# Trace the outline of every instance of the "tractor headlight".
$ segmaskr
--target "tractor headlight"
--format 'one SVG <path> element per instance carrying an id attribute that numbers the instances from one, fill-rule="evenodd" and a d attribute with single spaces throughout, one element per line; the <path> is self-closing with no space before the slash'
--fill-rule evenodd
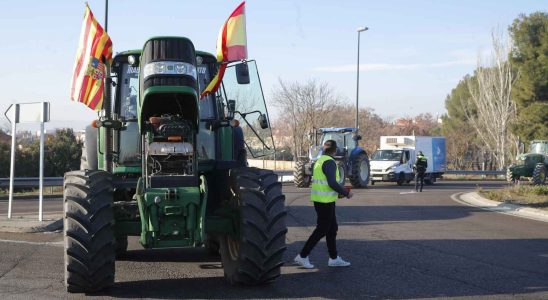
<path id="1" fill-rule="evenodd" d="M 154 62 L 146 64 L 143 71 L 143 77 L 146 78 L 153 75 L 185 75 L 193 77 L 195 79 L 197 78 L 197 74 L 196 67 L 191 64 L 183 62 L 167 61 L 163 61 L 159 62 Z"/>

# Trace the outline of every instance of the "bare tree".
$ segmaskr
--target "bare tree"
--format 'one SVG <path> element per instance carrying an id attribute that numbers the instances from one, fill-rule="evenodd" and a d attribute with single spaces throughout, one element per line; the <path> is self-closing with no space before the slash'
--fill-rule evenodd
<path id="1" fill-rule="evenodd" d="M 273 89 L 273 97 L 275 105 L 281 110 L 281 119 L 286 120 L 286 126 L 290 127 L 293 153 L 294 157 L 302 156 L 306 151 L 311 142 L 311 138 L 308 134 L 312 129 L 324 126 L 329 110 L 340 103 L 340 96 L 336 95 L 333 90 L 327 83 L 314 80 L 310 80 L 305 83 L 293 82 L 285 82 L 279 78 L 279 85 Z"/>
<path id="2" fill-rule="evenodd" d="M 516 105 L 511 96 L 512 86 L 516 77 L 507 58 L 511 47 L 511 40 L 505 40 L 500 30 L 492 32 L 492 47 L 491 54 L 487 57 L 478 56 L 478 64 L 475 76 L 468 79 L 467 84 L 470 94 L 470 101 L 461 101 L 472 104 L 464 108 L 465 115 L 485 146 L 492 154 L 496 161 L 496 165 L 499 170 L 505 168 L 511 148 L 514 143 L 509 129 L 511 124 L 516 118 Z"/>

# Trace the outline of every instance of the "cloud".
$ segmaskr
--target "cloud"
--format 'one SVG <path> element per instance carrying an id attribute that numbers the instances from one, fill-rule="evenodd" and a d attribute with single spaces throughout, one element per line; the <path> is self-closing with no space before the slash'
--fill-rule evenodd
<path id="1" fill-rule="evenodd" d="M 360 71 L 383 71 L 406 70 L 413 70 L 433 68 L 443 68 L 448 67 L 459 66 L 476 65 L 476 59 L 468 58 L 459 59 L 439 62 L 435 63 L 421 64 L 390 64 L 386 63 L 366 64 L 360 64 Z M 328 66 L 315 67 L 313 71 L 324 72 L 342 73 L 345 72 L 356 72 L 356 64 L 350 65 Z"/>

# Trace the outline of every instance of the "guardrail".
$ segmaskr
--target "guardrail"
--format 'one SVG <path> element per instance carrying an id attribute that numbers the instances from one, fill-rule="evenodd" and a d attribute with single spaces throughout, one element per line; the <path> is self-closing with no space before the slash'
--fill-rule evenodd
<path id="1" fill-rule="evenodd" d="M 505 175 L 507 171 L 490 170 L 486 171 L 478 170 L 445 170 L 447 171 L 443 174 L 456 175 Z"/>
<path id="2" fill-rule="evenodd" d="M 37 187 L 39 184 L 39 177 L 20 177 L 18 178 L 14 178 L 14 187 Z M 43 186 L 63 186 L 63 177 L 44 177 L 43 182 Z M 9 178 L 0 178 L 0 188 L 9 188 Z"/>
<path id="3" fill-rule="evenodd" d="M 504 171 L 490 170 L 491 171 L 471 170 L 446 170 L 445 174 L 454 175 L 504 175 L 507 173 Z M 20 178 L 14 178 L 14 187 L 37 187 L 39 184 L 39 178 L 35 177 L 24 177 Z M 63 177 L 44 177 L 44 186 L 63 186 Z M 279 176 L 281 182 L 284 176 L 292 176 L 294 171 L 288 170 L 276 170 L 274 172 Z M 0 178 L 0 188 L 9 188 L 9 178 Z"/>

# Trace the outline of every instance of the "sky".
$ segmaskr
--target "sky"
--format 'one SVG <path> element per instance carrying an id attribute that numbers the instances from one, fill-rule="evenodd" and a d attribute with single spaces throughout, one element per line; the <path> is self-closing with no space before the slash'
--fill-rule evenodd
<path id="1" fill-rule="evenodd" d="M 348 103 L 356 103 L 356 91 L 357 27 L 366 26 L 370 29 L 361 33 L 360 58 L 360 83 L 359 106 L 372 108 L 382 117 L 391 119 L 429 113 L 435 116 L 445 113 L 444 102 L 446 96 L 464 75 L 474 71 L 478 54 L 489 51 L 491 30 L 496 27 L 506 29 L 519 14 L 548 10 L 548 0 L 478 0 L 350 1 L 247 0 L 246 6 L 248 49 L 249 58 L 256 59 L 269 111 L 276 117 L 280 112 L 273 109 L 271 94 L 279 80 L 304 82 L 310 79 L 326 82 Z M 97 116 L 86 105 L 69 101 L 69 87 L 86 1 L 73 0 L 39 1 L 24 0 L 10 1 L 1 0 L 0 25 L 2 68 L 0 75 L 0 126 L 8 125 L 3 113 L 11 103 L 51 101 L 51 121 L 45 128 L 66 127 L 81 129 Z M 141 48 L 148 37 L 162 35 L 186 36 L 194 42 L 196 49 L 214 53 L 217 35 L 220 27 L 240 1 L 236 0 L 208 0 L 194 1 L 110 0 L 108 30 L 113 42 L 114 52 Z M 88 4 L 100 23 L 104 25 L 104 0 L 87 0 Z"/>

